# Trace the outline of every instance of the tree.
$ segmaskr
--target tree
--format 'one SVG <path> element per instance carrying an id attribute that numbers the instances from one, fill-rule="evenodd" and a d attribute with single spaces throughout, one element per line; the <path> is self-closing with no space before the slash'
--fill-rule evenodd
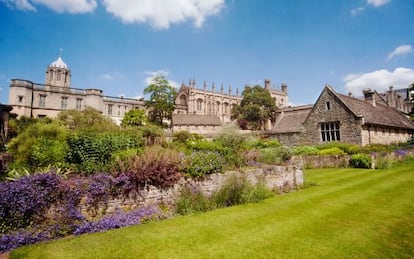
<path id="1" fill-rule="evenodd" d="M 152 79 L 152 83 L 148 87 L 144 89 L 144 94 L 150 94 L 150 99 L 144 103 L 149 111 L 149 117 L 150 121 L 158 125 L 163 125 L 164 119 L 171 120 L 172 114 L 175 108 L 175 101 L 177 94 L 176 89 L 172 86 L 169 83 L 163 76 L 157 76 Z"/>
<path id="2" fill-rule="evenodd" d="M 232 119 L 237 119 L 240 127 L 255 129 L 253 130 L 263 129 L 267 120 L 272 119 L 277 108 L 275 102 L 275 101 L 267 90 L 258 85 L 253 87 L 247 86 L 242 93 L 243 97 L 239 105 L 235 106 L 232 111 Z"/>
<path id="3" fill-rule="evenodd" d="M 413 120 L 414 122 L 414 83 L 412 83 L 409 87 L 409 100 L 410 100 L 412 104 L 412 108 L 410 114 L 411 120 Z"/>
<path id="4" fill-rule="evenodd" d="M 121 125 L 122 127 L 133 126 L 143 126 L 147 124 L 147 116 L 145 115 L 145 111 L 140 109 L 133 109 L 135 110 L 131 110 L 126 113 L 125 114 L 123 119 L 122 120 Z"/>
<path id="5" fill-rule="evenodd" d="M 69 110 L 60 112 L 57 119 L 64 125 L 71 130 L 84 131 L 94 132 L 109 131 L 118 129 L 118 126 L 110 119 L 101 114 L 101 112 L 90 107 L 86 107 L 83 111 L 73 110 Z"/>

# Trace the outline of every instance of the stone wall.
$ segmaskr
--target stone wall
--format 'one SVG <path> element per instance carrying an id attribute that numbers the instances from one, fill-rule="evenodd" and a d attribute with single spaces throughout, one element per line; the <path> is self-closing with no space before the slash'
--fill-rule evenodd
<path id="1" fill-rule="evenodd" d="M 325 89 L 322 93 L 304 124 L 305 129 L 302 135 L 302 144 L 314 145 L 322 143 L 321 136 L 320 123 L 333 122 L 340 122 L 340 141 L 350 143 L 362 145 L 361 127 L 362 121 L 355 118 L 335 95 Z"/>
<path id="2" fill-rule="evenodd" d="M 324 156 L 320 155 L 313 155 L 311 156 L 295 156 L 290 159 L 291 163 L 299 164 L 303 164 L 303 168 L 332 168 L 347 167 L 349 164 L 350 155 L 345 155 L 341 156 L 335 155 L 328 155 Z"/>
<path id="3" fill-rule="evenodd" d="M 362 145 L 365 145 L 375 143 L 383 144 L 402 143 L 406 142 L 410 139 L 411 135 L 409 131 L 410 130 L 398 129 L 387 128 L 375 127 L 363 127 L 362 134 Z"/>
<path id="4" fill-rule="evenodd" d="M 106 213 L 113 213 L 117 208 L 127 210 L 157 204 L 162 204 L 170 207 L 174 205 L 184 186 L 188 184 L 199 186 L 203 193 L 210 196 L 215 190 L 219 189 L 228 178 L 235 175 L 238 176 L 245 176 L 252 184 L 256 184 L 258 182 L 264 182 L 269 189 L 277 191 L 295 188 L 302 185 L 304 181 L 302 167 L 297 165 L 279 166 L 274 166 L 268 165 L 261 168 L 247 169 L 239 171 L 229 171 L 223 174 L 214 174 L 208 175 L 203 179 L 197 179 L 183 178 L 171 188 L 165 189 L 160 189 L 153 186 L 147 186 L 141 190 L 130 193 L 129 197 L 120 197 L 114 198 L 109 201 Z"/>

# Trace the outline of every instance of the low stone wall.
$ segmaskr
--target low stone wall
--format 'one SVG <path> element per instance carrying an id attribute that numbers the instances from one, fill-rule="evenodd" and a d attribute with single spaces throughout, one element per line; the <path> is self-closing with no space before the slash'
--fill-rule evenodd
<path id="1" fill-rule="evenodd" d="M 127 210 L 157 204 L 162 204 L 169 207 L 174 205 L 182 190 L 185 185 L 195 185 L 199 187 L 205 195 L 210 195 L 215 191 L 220 188 L 226 180 L 234 175 L 239 176 L 244 176 L 253 184 L 260 182 L 264 182 L 267 187 L 276 191 L 284 191 L 295 188 L 302 185 L 304 181 L 302 167 L 297 165 L 277 166 L 266 165 L 260 168 L 246 169 L 239 171 L 229 171 L 223 174 L 214 174 L 208 175 L 203 179 L 182 178 L 179 182 L 172 187 L 167 189 L 160 189 L 153 186 L 147 186 L 141 190 L 130 193 L 128 197 L 118 197 L 110 200 L 106 209 L 106 213 L 111 213 L 118 209 Z"/>
<path id="2" fill-rule="evenodd" d="M 330 168 L 347 167 L 349 163 L 350 155 L 342 155 L 344 156 L 333 155 L 327 156 L 329 155 L 313 155 L 311 156 L 295 156 L 290 159 L 291 163 L 295 164 L 299 164 L 303 165 L 303 168 Z"/>

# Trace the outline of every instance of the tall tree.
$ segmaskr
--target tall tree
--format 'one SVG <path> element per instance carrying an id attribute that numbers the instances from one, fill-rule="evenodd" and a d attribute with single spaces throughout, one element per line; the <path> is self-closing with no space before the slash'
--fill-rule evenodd
<path id="1" fill-rule="evenodd" d="M 258 85 L 253 87 L 247 86 L 242 93 L 243 98 L 242 99 L 239 106 L 235 106 L 232 112 L 232 118 L 238 120 L 239 124 L 242 128 L 248 128 L 256 130 L 263 129 L 267 120 L 272 119 L 277 108 L 274 100 L 268 91 L 262 87 Z"/>
<path id="2" fill-rule="evenodd" d="M 175 108 L 175 101 L 177 94 L 177 90 L 172 86 L 169 83 L 163 76 L 157 76 L 152 79 L 152 83 L 148 87 L 144 89 L 144 94 L 150 94 L 150 99 L 144 103 L 149 111 L 149 117 L 150 121 L 154 123 L 159 125 L 163 125 L 164 119 L 171 120 L 173 112 Z"/>
<path id="3" fill-rule="evenodd" d="M 132 109 L 134 110 L 129 110 L 129 111 L 125 113 L 124 117 L 122 120 L 121 125 L 122 127 L 133 126 L 142 126 L 146 125 L 147 121 L 147 116 L 145 115 L 145 111 L 141 109 Z"/>

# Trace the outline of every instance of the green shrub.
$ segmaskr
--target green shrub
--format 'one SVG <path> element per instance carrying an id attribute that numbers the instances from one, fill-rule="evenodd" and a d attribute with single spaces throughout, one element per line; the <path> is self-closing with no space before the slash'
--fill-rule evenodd
<path id="1" fill-rule="evenodd" d="M 372 160 L 370 156 L 366 154 L 360 153 L 358 154 L 356 154 L 352 155 L 349 161 L 350 166 L 357 168 L 371 168 Z"/>
<path id="2" fill-rule="evenodd" d="M 352 154 L 359 153 L 360 151 L 360 146 L 353 144 L 341 142 L 332 141 L 334 142 L 330 142 L 319 145 L 316 147 L 320 150 L 335 148 L 337 148 L 341 150 L 345 153 L 348 154 Z"/>
<path id="3" fill-rule="evenodd" d="M 391 158 L 387 156 L 379 156 L 381 157 L 377 157 L 375 165 L 376 170 L 377 169 L 387 169 L 392 167 L 394 163 L 394 160 Z"/>
<path id="4" fill-rule="evenodd" d="M 292 153 L 295 155 L 314 155 L 318 154 L 319 150 L 316 147 L 312 146 L 297 146 L 292 148 Z"/>
<path id="5" fill-rule="evenodd" d="M 375 153 L 379 153 L 391 151 L 391 148 L 390 150 L 389 146 L 382 144 L 368 144 L 370 145 L 365 145 L 361 150 L 362 153 L 368 153 L 366 154 Z"/>
<path id="6" fill-rule="evenodd" d="M 336 155 L 340 156 L 345 155 L 345 152 L 339 148 L 337 147 L 334 147 L 330 148 L 319 150 L 318 155 Z"/>
<path id="7" fill-rule="evenodd" d="M 247 203 L 249 195 L 252 191 L 253 187 L 251 183 L 249 182 L 245 176 L 239 177 L 234 175 L 229 177 L 221 187 L 220 189 L 215 192 L 212 196 L 212 198 L 217 207 L 225 207 L 242 204 Z"/>
<path id="8" fill-rule="evenodd" d="M 281 146 L 282 147 L 275 148 L 271 148 L 259 149 L 258 162 L 259 162 L 267 164 L 281 164 L 287 161 L 291 158 L 292 154 L 291 150 L 287 147 Z"/>
<path id="9" fill-rule="evenodd" d="M 207 196 L 203 194 L 199 186 L 188 184 L 184 186 L 176 203 L 176 212 L 181 215 L 185 215 L 193 213 L 201 212 L 205 212 L 213 209 L 213 205 L 211 201 Z"/>
<path id="10" fill-rule="evenodd" d="M 185 156 L 184 164 L 183 169 L 186 175 L 193 177 L 203 177 L 205 174 L 220 173 L 222 172 L 224 161 L 222 157 L 219 153 L 215 152 L 207 151 L 194 151 L 189 154 Z"/>
<path id="11" fill-rule="evenodd" d="M 244 145 L 246 137 L 246 136 L 240 134 L 236 128 L 232 126 L 226 126 L 228 127 L 224 127 L 214 139 L 214 143 L 219 143 L 221 146 L 226 147 L 236 152 L 240 151 Z"/>
<path id="12" fill-rule="evenodd" d="M 51 165 L 52 166 L 61 164 L 65 163 L 65 159 L 69 148 L 65 141 L 51 139 L 44 137 L 40 137 L 32 147 L 31 157 L 29 157 L 29 163 L 37 168 L 39 167 L 43 167 Z"/>

